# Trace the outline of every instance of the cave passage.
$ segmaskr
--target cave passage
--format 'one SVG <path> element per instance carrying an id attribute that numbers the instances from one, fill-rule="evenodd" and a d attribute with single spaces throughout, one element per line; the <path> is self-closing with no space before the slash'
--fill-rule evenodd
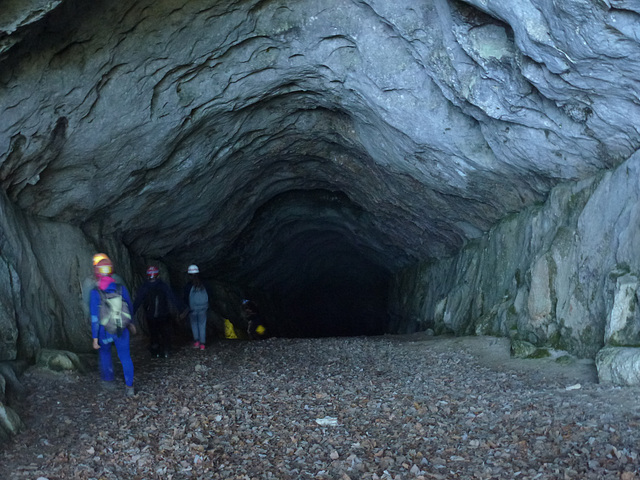
<path id="1" fill-rule="evenodd" d="M 264 276 L 277 275 L 279 279 L 274 286 L 263 289 L 259 286 L 260 295 L 252 300 L 262 303 L 257 298 L 270 298 L 260 305 L 269 331 L 273 335 L 292 338 L 383 335 L 388 332 L 388 292 L 391 275 L 385 268 L 375 264 L 352 248 L 348 248 L 340 254 L 336 252 L 335 245 L 328 245 L 327 250 L 317 252 L 312 262 L 300 262 L 296 256 L 283 252 L 272 261 L 280 265 L 276 272 L 265 271 Z M 205 278 L 205 281 L 217 281 L 221 278 Z"/>
<path id="2" fill-rule="evenodd" d="M 238 207 L 237 217 L 248 217 L 225 250 L 211 256 L 210 239 L 215 236 L 207 232 L 203 233 L 204 242 L 194 241 L 190 247 L 178 249 L 163 258 L 176 278 L 184 277 L 185 264 L 194 263 L 199 265 L 202 277 L 212 282 L 220 282 L 242 289 L 259 307 L 271 334 L 283 337 L 314 337 L 380 335 L 388 332 L 388 294 L 394 262 L 403 254 L 398 247 L 388 243 L 375 226 L 372 215 L 353 202 L 346 193 L 324 189 L 290 189 L 271 197 L 252 211 Z M 227 305 L 220 305 L 219 316 L 232 318 Z"/>
<path id="3" fill-rule="evenodd" d="M 4 3 L 0 13 L 0 181 L 8 201 L 29 216 L 79 227 L 86 238 L 81 248 L 113 250 L 123 262 L 129 252 L 135 259 L 164 260 L 172 278 L 183 279 L 188 264 L 197 263 L 207 278 L 268 295 L 284 331 L 304 335 L 353 335 L 385 332 L 389 279 L 410 267 L 454 256 L 508 216 L 544 201 L 554 185 L 587 179 L 628 159 L 639 148 L 637 83 L 639 58 L 635 7 L 626 10 L 608 5 L 638 2 L 524 2 L 532 8 L 514 9 L 510 2 L 452 1 L 418 2 L 348 2 L 252 0 L 247 2 L 194 0 L 111 2 L 41 1 Z M 44 298 L 30 315 L 47 317 L 52 302 Z M 60 256 L 70 255 L 65 249 L 74 234 L 65 233 Z M 27 250 L 37 250 L 38 236 Z M 9 342 L 14 350 L 18 333 Z"/>
<path id="4" fill-rule="evenodd" d="M 386 333 L 387 317 L 386 311 L 387 289 L 388 282 L 383 276 L 374 280 L 366 279 L 361 282 L 337 283 L 331 279 L 321 280 L 317 283 L 309 284 L 307 291 L 293 298 L 284 297 L 282 301 L 284 306 L 283 311 L 285 315 L 290 315 L 296 322 L 292 331 L 296 336 L 309 337 L 378 335 Z"/>
<path id="5" fill-rule="evenodd" d="M 313 266 L 307 266 L 308 270 L 301 275 L 294 272 L 297 262 L 283 254 L 281 261 L 288 264 L 296 283 L 289 285 L 289 290 L 279 292 L 276 296 L 284 318 L 280 323 L 288 329 L 284 334 L 307 337 L 378 335 L 386 332 L 387 322 L 387 303 L 389 280 L 389 272 L 382 268 L 373 264 L 366 258 L 354 251 L 345 250 L 341 255 L 335 251 L 335 246 L 331 245 L 327 252 L 319 252 Z"/>

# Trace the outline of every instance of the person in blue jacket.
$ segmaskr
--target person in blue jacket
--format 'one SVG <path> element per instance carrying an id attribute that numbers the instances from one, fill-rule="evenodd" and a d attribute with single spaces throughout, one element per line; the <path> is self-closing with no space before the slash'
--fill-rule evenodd
<path id="1" fill-rule="evenodd" d="M 135 393 L 134 386 L 134 368 L 130 353 L 130 331 L 135 335 L 135 328 L 132 323 L 127 328 L 123 328 L 120 335 L 107 332 L 104 326 L 100 324 L 100 310 L 102 302 L 102 296 L 98 289 L 105 293 L 113 293 L 120 287 L 122 298 L 129 307 L 129 312 L 133 312 L 130 296 L 125 286 L 117 284 L 112 277 L 113 267 L 111 260 L 106 256 L 95 265 L 94 271 L 98 285 L 90 292 L 90 308 L 93 348 L 98 350 L 101 377 L 104 382 L 114 382 L 114 370 L 111 354 L 114 344 L 123 369 L 125 384 L 125 394 L 132 397 Z"/>

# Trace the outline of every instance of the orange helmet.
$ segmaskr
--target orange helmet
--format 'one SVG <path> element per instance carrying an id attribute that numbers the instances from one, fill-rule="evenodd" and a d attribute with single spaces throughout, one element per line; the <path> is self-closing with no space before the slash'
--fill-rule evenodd
<path id="1" fill-rule="evenodd" d="M 110 261 L 109 257 L 106 254 L 102 253 L 98 253 L 93 256 L 93 266 L 95 267 L 101 260 L 105 260 L 105 259 Z"/>
<path id="2" fill-rule="evenodd" d="M 107 258 L 100 259 L 94 266 L 94 275 L 98 278 L 105 276 L 109 276 L 113 271 L 113 266 L 111 261 Z"/>

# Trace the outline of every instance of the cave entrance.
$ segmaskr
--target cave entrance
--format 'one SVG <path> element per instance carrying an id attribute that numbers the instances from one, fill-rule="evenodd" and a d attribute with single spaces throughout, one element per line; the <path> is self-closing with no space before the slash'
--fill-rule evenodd
<path id="1" fill-rule="evenodd" d="M 342 237 L 324 233 L 290 247 L 277 258 L 279 280 L 266 289 L 271 291 L 277 307 L 277 328 L 281 336 L 318 337 L 380 335 L 388 331 L 388 293 L 391 276 L 389 271 L 373 262 Z"/>
<path id="2" fill-rule="evenodd" d="M 274 197 L 258 208 L 227 250 L 218 256 L 225 260 L 212 265 L 207 270 L 214 272 L 229 283 L 266 294 L 272 307 L 268 313 L 272 320 L 269 329 L 274 335 L 286 337 L 313 337 L 379 335 L 389 331 L 388 294 L 395 259 L 401 255 L 379 232 L 374 216 L 357 205 L 344 193 L 315 189 L 289 191 Z"/>
<path id="3" fill-rule="evenodd" d="M 389 272 L 360 258 L 351 256 L 346 264 L 335 257 L 328 259 L 325 270 L 319 275 L 312 275 L 302 279 L 294 288 L 276 295 L 282 319 L 279 323 L 284 329 L 283 336 L 316 337 L 376 335 L 384 334 L 388 329 L 388 291 L 390 279 Z"/>

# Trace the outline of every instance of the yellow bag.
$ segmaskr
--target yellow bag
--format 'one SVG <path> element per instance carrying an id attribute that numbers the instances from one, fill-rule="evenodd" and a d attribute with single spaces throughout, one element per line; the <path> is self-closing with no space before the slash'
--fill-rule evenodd
<path id="1" fill-rule="evenodd" d="M 238 339 L 237 335 L 236 335 L 234 327 L 232 323 L 231 323 L 229 319 L 224 319 L 225 329 L 225 338 L 228 339 Z"/>

